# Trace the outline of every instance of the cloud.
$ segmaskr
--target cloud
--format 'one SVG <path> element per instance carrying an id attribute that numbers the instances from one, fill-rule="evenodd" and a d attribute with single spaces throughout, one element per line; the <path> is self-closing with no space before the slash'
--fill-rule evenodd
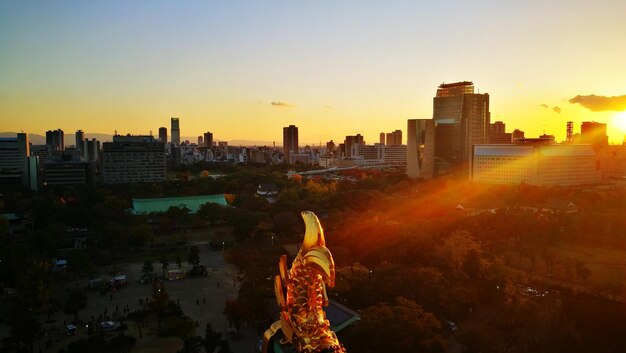
<path id="1" fill-rule="evenodd" d="M 272 106 L 282 108 L 288 108 L 293 107 L 293 105 L 285 102 L 275 101 L 270 103 L 271 105 Z"/>
<path id="2" fill-rule="evenodd" d="M 569 102 L 573 104 L 577 103 L 590 110 L 594 112 L 607 111 L 622 111 L 626 110 L 626 95 L 609 97 L 605 96 L 596 96 L 598 95 L 586 95 L 585 96 L 579 95 L 573 98 L 569 99 Z"/>
<path id="3" fill-rule="evenodd" d="M 555 112 L 556 113 L 560 114 L 561 112 L 561 108 L 557 106 L 555 106 L 551 108 L 551 110 Z M 540 104 L 541 107 L 545 109 L 550 109 L 549 105 L 545 104 Z"/>

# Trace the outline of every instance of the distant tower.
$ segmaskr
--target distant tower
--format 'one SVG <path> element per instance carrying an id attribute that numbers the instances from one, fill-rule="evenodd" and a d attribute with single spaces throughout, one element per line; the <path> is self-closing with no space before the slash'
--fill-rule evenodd
<path id="1" fill-rule="evenodd" d="M 213 134 L 210 132 L 205 132 L 204 135 L 204 146 L 209 148 L 213 146 Z"/>
<path id="2" fill-rule="evenodd" d="M 63 130 L 59 129 L 57 130 L 50 130 L 46 131 L 46 145 L 52 146 L 52 150 L 63 151 L 65 146 L 64 141 L 64 134 Z"/>
<path id="3" fill-rule="evenodd" d="M 179 145 L 180 145 L 180 132 L 179 119 L 175 117 L 171 117 L 171 140 L 172 144 Z"/>
<path id="4" fill-rule="evenodd" d="M 441 84 L 436 91 L 436 95 L 433 99 L 433 116 L 436 128 L 436 138 L 435 154 L 439 167 L 438 172 L 445 168 L 458 164 L 468 168 L 472 153 L 472 145 L 489 143 L 490 127 L 489 94 L 474 93 L 474 83 L 466 81 L 448 84 Z"/>
<path id="5" fill-rule="evenodd" d="M 573 123 L 572 121 L 568 121 L 567 123 L 566 132 L 566 142 L 568 143 L 572 143 L 573 141 Z"/>
<path id="6" fill-rule="evenodd" d="M 329 156 L 334 156 L 335 148 L 335 144 L 333 140 L 330 140 L 330 141 L 326 143 L 326 155 Z"/>
<path id="7" fill-rule="evenodd" d="M 386 134 L 386 145 L 391 146 L 395 146 L 402 145 L 402 131 L 400 130 L 396 130 L 394 131 Z"/>
<path id="8" fill-rule="evenodd" d="M 298 153 L 299 144 L 298 137 L 298 128 L 294 125 L 290 125 L 283 128 L 283 151 L 284 159 L 285 163 L 289 163 L 291 154 Z"/>
<path id="9" fill-rule="evenodd" d="M 159 137 L 160 141 L 164 143 L 165 145 L 168 141 L 167 134 L 167 128 L 165 127 L 160 127 L 159 130 Z"/>
<path id="10" fill-rule="evenodd" d="M 581 127 L 581 138 L 582 142 L 586 144 L 590 144 L 596 149 L 602 146 L 608 145 L 607 127 L 607 123 L 600 123 L 591 121 L 593 122 L 582 122 Z"/>
<path id="11" fill-rule="evenodd" d="M 420 177 L 425 179 L 429 179 L 433 178 L 434 172 L 435 130 L 435 121 L 432 119 L 409 119 L 407 122 L 407 175 L 414 179 Z"/>
<path id="12" fill-rule="evenodd" d="M 197 138 L 197 142 L 198 146 L 203 146 L 204 142 L 203 144 L 203 136 L 198 136 Z"/>
<path id="13" fill-rule="evenodd" d="M 84 149 L 84 133 L 82 130 L 78 130 L 75 134 L 75 145 L 76 149 L 82 153 Z"/>
<path id="14" fill-rule="evenodd" d="M 385 145 L 385 133 L 383 132 L 381 132 L 380 135 L 379 143 L 382 145 Z"/>

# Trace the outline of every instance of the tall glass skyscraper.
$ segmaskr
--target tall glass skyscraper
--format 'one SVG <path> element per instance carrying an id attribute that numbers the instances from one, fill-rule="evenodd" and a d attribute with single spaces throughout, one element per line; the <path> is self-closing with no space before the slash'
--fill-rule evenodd
<path id="1" fill-rule="evenodd" d="M 180 145 L 180 136 L 179 119 L 175 117 L 171 117 L 171 143 L 176 145 Z"/>
<path id="2" fill-rule="evenodd" d="M 439 173 L 458 166 L 466 167 L 471 159 L 472 145 L 489 143 L 490 123 L 489 94 L 474 93 L 474 86 L 472 82 L 464 81 L 450 84 L 442 84 L 438 87 L 436 95 L 433 100 L 433 118 L 435 122 L 435 157 L 437 162 L 436 169 Z"/>
<path id="3" fill-rule="evenodd" d="M 284 159 L 285 163 L 290 163 L 290 156 L 295 153 L 298 153 L 299 144 L 298 137 L 298 128 L 294 125 L 290 125 L 283 128 L 283 151 Z"/>

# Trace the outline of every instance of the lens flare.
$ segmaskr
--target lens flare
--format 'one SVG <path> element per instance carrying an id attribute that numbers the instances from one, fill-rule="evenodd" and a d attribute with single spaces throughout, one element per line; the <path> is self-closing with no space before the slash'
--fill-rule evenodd
<path id="1" fill-rule="evenodd" d="M 620 112 L 614 115 L 611 123 L 612 127 L 619 130 L 623 132 L 626 132 L 626 111 L 622 112 Z"/>

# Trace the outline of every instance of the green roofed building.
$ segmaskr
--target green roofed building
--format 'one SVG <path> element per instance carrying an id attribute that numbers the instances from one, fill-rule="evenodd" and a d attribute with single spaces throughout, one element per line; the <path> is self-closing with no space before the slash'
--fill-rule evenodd
<path id="1" fill-rule="evenodd" d="M 133 199 L 132 204 L 132 212 L 137 215 L 141 214 L 160 213 L 166 212 L 170 207 L 187 208 L 190 213 L 195 213 L 199 210 L 201 206 L 207 203 L 214 203 L 223 206 L 228 206 L 223 193 L 218 195 L 191 196 L 163 198 Z"/>

